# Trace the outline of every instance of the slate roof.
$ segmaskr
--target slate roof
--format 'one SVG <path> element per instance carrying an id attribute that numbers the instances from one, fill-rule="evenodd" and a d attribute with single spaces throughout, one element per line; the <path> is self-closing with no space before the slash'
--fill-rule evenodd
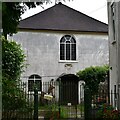
<path id="1" fill-rule="evenodd" d="M 63 3 L 59 3 L 55 5 L 54 6 L 47 9 L 39 13 L 25 19 L 20 21 L 18 28 L 21 29 L 41 30 L 55 30 L 70 31 L 87 32 L 100 32 L 107 33 L 108 31 L 108 25 L 97 20 L 84 14 L 73 9 L 67 6 L 62 4 Z"/>

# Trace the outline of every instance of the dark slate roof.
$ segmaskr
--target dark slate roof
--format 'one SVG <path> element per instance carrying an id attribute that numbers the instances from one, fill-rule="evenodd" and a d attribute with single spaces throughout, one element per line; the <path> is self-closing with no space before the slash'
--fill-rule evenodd
<path id="1" fill-rule="evenodd" d="M 23 29 L 40 30 L 59 30 L 70 31 L 87 32 L 108 32 L 108 25 L 97 20 L 86 15 L 71 8 L 67 6 L 62 4 L 63 3 L 61 3 L 54 5 L 54 6 L 43 11 L 39 13 L 25 19 L 20 21 L 19 28 L 19 29 Z"/>

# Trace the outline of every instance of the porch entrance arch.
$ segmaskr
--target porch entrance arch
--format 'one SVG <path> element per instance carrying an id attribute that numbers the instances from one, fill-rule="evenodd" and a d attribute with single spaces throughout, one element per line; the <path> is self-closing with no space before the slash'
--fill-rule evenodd
<path id="1" fill-rule="evenodd" d="M 78 104 L 78 83 L 79 79 L 76 75 L 72 74 L 66 74 L 61 76 L 60 75 L 59 79 L 58 79 L 60 84 L 59 85 L 59 100 L 60 104 L 64 104 L 65 105 L 70 104 L 74 105 Z"/>

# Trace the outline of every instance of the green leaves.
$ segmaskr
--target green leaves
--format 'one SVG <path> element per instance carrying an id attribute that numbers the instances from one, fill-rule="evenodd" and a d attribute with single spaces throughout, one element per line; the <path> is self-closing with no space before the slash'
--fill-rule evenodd
<path id="1" fill-rule="evenodd" d="M 18 79 L 21 73 L 22 72 L 25 65 L 24 63 L 25 61 L 25 56 L 23 50 L 22 50 L 20 45 L 13 41 L 10 41 L 6 40 L 3 36 L 1 40 L 2 40 L 2 69 L 3 75 L 7 76 L 6 75 L 8 76 L 6 77 L 10 77 L 8 78 L 14 80 Z"/>
<path id="2" fill-rule="evenodd" d="M 6 112 L 8 111 L 10 113 L 11 110 L 12 112 L 11 114 L 15 111 L 19 112 L 24 111 L 26 110 L 27 112 L 30 108 L 32 111 L 32 107 L 30 106 L 29 105 L 29 101 L 28 103 L 25 95 L 25 91 L 22 89 L 20 88 L 23 86 L 18 86 L 18 84 L 20 81 L 20 76 L 24 68 L 25 64 L 25 56 L 23 50 L 21 49 L 21 45 L 16 43 L 15 41 L 9 41 L 7 40 L 3 37 L 1 37 L 2 47 L 2 109 Z M 9 113 L 8 118 L 11 119 L 9 118 L 13 116 L 11 116 Z M 7 114 L 2 114 L 5 115 Z M 16 117 L 15 115 L 14 117 Z"/>
<path id="3" fill-rule="evenodd" d="M 12 35 L 10 34 L 18 32 L 17 31 L 17 26 L 19 23 L 20 17 L 21 15 L 24 11 L 23 7 L 21 6 L 19 2 L 9 2 L 11 3 L 7 2 L 3 2 L 2 5 L 2 22 L 3 34 L 6 36 L 8 34 Z"/>
<path id="4" fill-rule="evenodd" d="M 41 0 L 38 2 L 31 2 L 31 0 L 28 1 L 30 2 L 2 2 L 2 7 L 0 7 L 0 11 L 2 8 L 2 22 L 3 34 L 6 38 L 7 36 L 7 34 L 12 35 L 13 33 L 17 33 L 18 28 L 17 27 L 19 23 L 19 22 L 21 19 L 21 15 L 25 12 L 27 7 L 30 9 L 30 8 L 34 8 L 39 5 L 43 8 L 45 8 L 41 5 L 44 3 L 48 4 L 53 2 L 50 0 Z M 62 0 L 64 1 L 66 0 Z M 69 1 L 71 0 L 67 0 Z"/>
<path id="5" fill-rule="evenodd" d="M 105 66 L 94 66 L 96 67 L 93 66 L 86 68 L 83 70 L 78 72 L 77 74 L 81 80 L 84 80 L 86 84 L 86 86 L 88 86 L 92 93 L 93 94 L 94 94 L 98 91 L 99 83 L 105 81 L 106 78 L 108 73 L 109 68 L 106 64 Z"/>
<path id="6" fill-rule="evenodd" d="M 22 72 L 25 65 L 24 64 L 25 60 L 25 56 L 23 50 L 22 50 L 20 45 L 13 41 L 9 41 L 7 40 L 3 37 L 0 38 L 2 39 L 0 39 L 2 43 L 2 77 L 3 75 L 2 80 L 2 96 L 4 109 L 7 109 L 7 107 L 10 107 L 12 110 L 13 104 L 15 108 L 16 104 L 15 106 L 15 100 L 16 96 L 21 96 L 17 93 L 21 90 L 17 88 L 17 84 L 19 81 L 19 80 L 21 73 Z"/>
<path id="7" fill-rule="evenodd" d="M 48 3 L 49 2 L 51 1 L 49 0 L 43 0 L 45 1 L 40 2 L 42 1 L 38 2 L 2 2 L 2 22 L 3 34 L 6 38 L 7 36 L 7 34 L 12 35 L 13 33 L 17 33 L 17 27 L 21 18 L 21 16 L 26 10 L 26 5 L 30 10 L 30 8 L 34 8 L 39 5 L 40 5 L 44 2 Z"/>

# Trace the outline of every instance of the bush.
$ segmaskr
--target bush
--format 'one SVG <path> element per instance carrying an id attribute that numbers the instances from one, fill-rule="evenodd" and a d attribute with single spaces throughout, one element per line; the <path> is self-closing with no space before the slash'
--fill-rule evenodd
<path id="1" fill-rule="evenodd" d="M 20 81 L 20 76 L 23 71 L 23 70 L 25 66 L 25 56 L 23 50 L 22 51 L 21 46 L 14 41 L 7 41 L 3 36 L 1 40 L 2 42 L 2 101 L 3 117 L 13 118 L 17 118 L 18 114 L 21 114 L 23 110 L 25 112 L 23 113 L 32 111 L 32 108 L 27 101 L 24 91 L 21 89 L 20 88 L 18 85 Z"/>
<path id="2" fill-rule="evenodd" d="M 93 67 L 93 66 L 86 68 L 83 70 L 78 72 L 77 75 L 78 75 L 80 79 L 85 81 L 85 85 L 90 89 L 92 95 L 96 94 L 98 91 L 100 81 L 101 82 L 105 81 L 105 80 L 107 76 L 108 72 L 109 68 L 108 70 L 109 67 L 106 65 L 104 66 L 97 66 Z"/>
<path id="3" fill-rule="evenodd" d="M 1 39 L 2 43 L 2 75 L 6 77 L 11 80 L 17 81 L 23 71 L 24 67 L 25 67 L 25 57 L 24 52 L 21 48 L 21 45 L 16 43 L 15 41 L 10 41 L 6 40 L 3 36 Z"/>
<path id="4" fill-rule="evenodd" d="M 108 120 L 120 120 L 120 111 L 119 110 L 115 110 L 112 106 L 108 104 L 106 104 L 102 105 L 102 107 L 98 110 L 97 114 L 97 118 L 101 120 L 101 119 Z"/>

